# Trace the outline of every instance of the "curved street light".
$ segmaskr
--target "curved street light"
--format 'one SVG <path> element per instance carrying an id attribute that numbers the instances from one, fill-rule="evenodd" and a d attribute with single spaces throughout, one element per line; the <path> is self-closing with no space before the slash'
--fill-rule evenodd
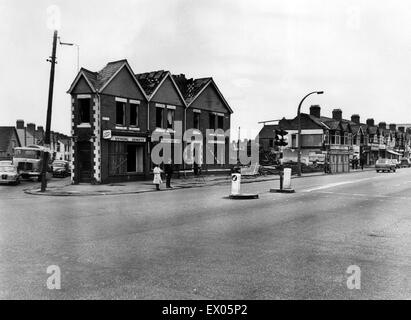
<path id="1" fill-rule="evenodd" d="M 322 94 L 325 92 L 323 91 L 314 91 L 309 93 L 300 101 L 297 112 L 298 124 L 298 130 L 297 141 L 298 145 L 297 164 L 297 172 L 298 176 L 301 176 L 301 108 L 302 104 L 307 97 L 313 94 Z"/>

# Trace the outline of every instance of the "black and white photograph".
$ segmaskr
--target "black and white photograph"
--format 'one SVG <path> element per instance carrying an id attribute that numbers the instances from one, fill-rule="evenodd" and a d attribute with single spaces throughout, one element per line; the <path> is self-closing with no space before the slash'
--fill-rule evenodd
<path id="1" fill-rule="evenodd" d="M 253 314 L 252 301 L 307 300 L 411 300 L 411 5 L 410 1 L 326 0 L 103 0 L 0 0 L 1 77 L 0 81 L 0 300 L 97 300 L 158 301 L 149 318 L 216 318 L 226 316 L 242 319 Z"/>

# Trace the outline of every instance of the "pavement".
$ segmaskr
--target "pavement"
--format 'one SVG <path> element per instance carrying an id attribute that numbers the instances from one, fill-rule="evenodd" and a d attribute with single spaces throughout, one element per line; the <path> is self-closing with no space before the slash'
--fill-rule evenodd
<path id="1" fill-rule="evenodd" d="M 411 299 L 411 169 L 402 169 L 394 173 L 379 173 L 368 171 L 349 174 L 313 176 L 293 180 L 294 194 L 269 193 L 270 188 L 277 187 L 279 181 L 264 181 L 242 185 L 244 192 L 259 194 L 259 199 L 239 201 L 225 199 L 230 192 L 228 184 L 137 194 L 121 194 L 109 196 L 56 197 L 38 196 L 24 193 L 23 189 L 39 187 L 37 182 L 24 182 L 19 186 L 0 186 L 0 299 Z M 48 289 L 47 282 L 50 276 L 47 270 L 50 265 L 57 266 L 61 273 L 61 288 L 57 290 Z M 351 289 L 347 285 L 352 268 L 360 269 L 360 289 Z"/>
<path id="2" fill-rule="evenodd" d="M 151 181 L 137 181 L 94 185 L 90 184 L 71 184 L 70 178 L 60 180 L 54 179 L 49 183 L 45 192 L 41 192 L 39 186 L 26 188 L 24 191 L 29 194 L 51 196 L 87 196 L 133 194 L 151 192 L 157 192 Z M 232 182 L 230 175 L 205 175 L 207 176 L 197 177 L 189 176 L 185 178 L 173 179 L 171 189 L 165 187 L 164 182 L 161 186 L 161 191 L 169 191 L 177 189 L 205 187 L 220 185 L 226 185 Z M 251 176 L 242 175 L 242 184 L 279 180 L 279 175 Z M 305 177 L 325 175 L 322 172 L 303 174 L 301 177 L 293 176 L 292 179 Z M 354 170 L 349 173 L 356 173 L 361 172 L 361 170 Z M 374 168 L 365 168 L 364 171 L 374 170 Z"/>

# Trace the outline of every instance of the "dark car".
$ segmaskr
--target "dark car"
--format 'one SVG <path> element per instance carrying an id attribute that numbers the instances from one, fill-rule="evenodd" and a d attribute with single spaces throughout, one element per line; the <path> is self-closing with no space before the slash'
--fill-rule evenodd
<path id="1" fill-rule="evenodd" d="M 52 163 L 53 177 L 64 177 L 62 178 L 69 176 L 70 174 L 69 162 L 68 161 L 60 160 L 56 160 Z"/>
<path id="2" fill-rule="evenodd" d="M 396 166 L 394 162 L 390 159 L 378 159 L 375 165 L 376 171 L 377 172 L 381 172 L 379 171 L 386 172 L 392 172 L 390 171 L 396 172 Z"/>

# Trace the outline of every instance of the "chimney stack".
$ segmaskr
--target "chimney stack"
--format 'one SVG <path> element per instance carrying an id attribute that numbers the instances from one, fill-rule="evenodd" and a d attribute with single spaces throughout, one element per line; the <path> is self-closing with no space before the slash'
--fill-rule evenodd
<path id="1" fill-rule="evenodd" d="M 390 131 L 396 131 L 396 124 L 389 124 L 389 127 Z"/>
<path id="2" fill-rule="evenodd" d="M 314 116 L 318 118 L 320 118 L 321 114 L 321 107 L 318 105 L 312 105 L 310 108 L 310 115 Z"/>
<path id="3" fill-rule="evenodd" d="M 16 128 L 19 129 L 24 129 L 24 120 L 17 120 L 16 123 Z"/>
<path id="4" fill-rule="evenodd" d="M 405 133 L 405 127 L 401 126 L 403 127 L 399 127 L 398 130 L 399 132 L 404 133 Z"/>
<path id="5" fill-rule="evenodd" d="M 332 117 L 334 120 L 341 121 L 342 119 L 342 110 L 340 109 L 334 109 L 332 112 Z"/>
<path id="6" fill-rule="evenodd" d="M 351 117 L 351 121 L 357 124 L 360 124 L 360 116 L 357 114 L 353 114 Z"/>
<path id="7" fill-rule="evenodd" d="M 373 118 L 370 118 L 366 120 L 366 124 L 369 126 L 375 126 L 375 123 Z"/>
<path id="8" fill-rule="evenodd" d="M 378 125 L 379 129 L 381 129 L 385 130 L 387 127 L 386 122 L 380 122 Z"/>

